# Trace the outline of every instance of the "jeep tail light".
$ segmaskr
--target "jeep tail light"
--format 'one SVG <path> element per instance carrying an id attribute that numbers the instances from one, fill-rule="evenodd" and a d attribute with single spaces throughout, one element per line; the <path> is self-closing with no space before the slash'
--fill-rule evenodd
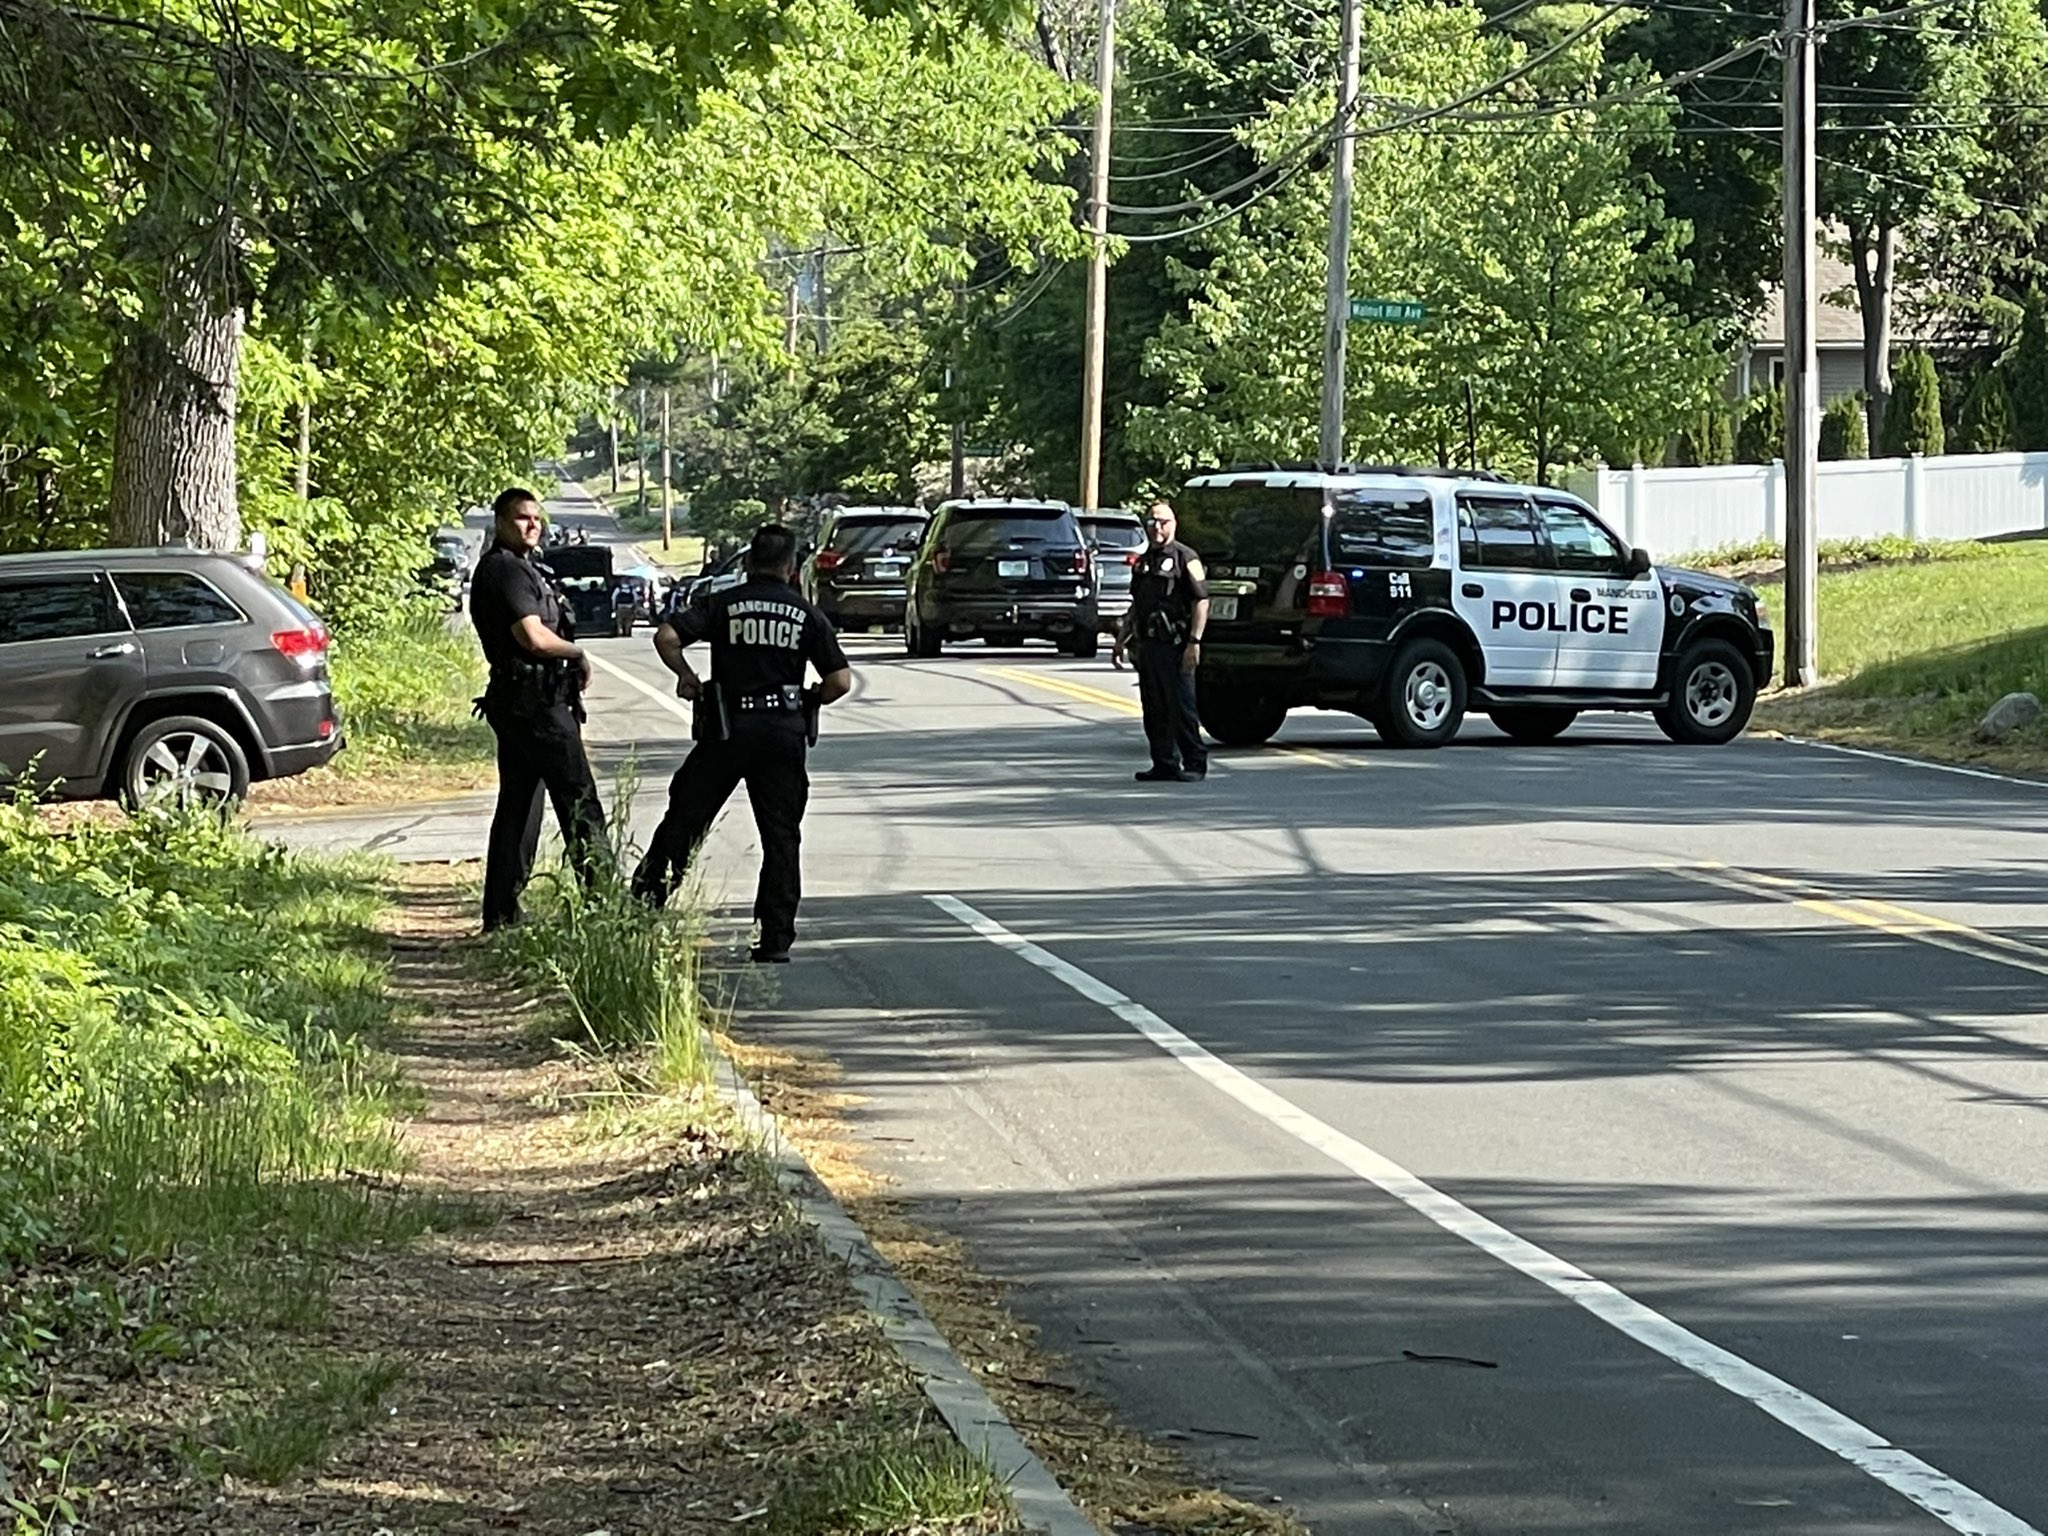
<path id="1" fill-rule="evenodd" d="M 837 569 L 844 563 L 845 557 L 844 553 L 835 549 L 827 548 L 819 551 L 816 556 L 815 565 L 817 570 L 830 572 Z"/>
<path id="2" fill-rule="evenodd" d="M 1309 581 L 1306 607 L 1307 614 L 1312 617 L 1341 617 L 1348 614 L 1350 607 L 1349 587 L 1346 578 L 1340 573 L 1330 572 L 1312 576 Z"/>
<path id="3" fill-rule="evenodd" d="M 271 643 L 277 651 L 300 665 L 309 667 L 322 660 L 330 644 L 330 635 L 324 625 L 316 623 L 272 632 Z"/>

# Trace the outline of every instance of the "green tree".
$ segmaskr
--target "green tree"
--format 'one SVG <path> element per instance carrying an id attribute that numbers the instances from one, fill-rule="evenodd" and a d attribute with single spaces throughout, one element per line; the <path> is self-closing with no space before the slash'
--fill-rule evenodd
<path id="1" fill-rule="evenodd" d="M 1784 456 L 1786 396 L 1782 387 L 1751 394 L 1739 404 L 1735 444 L 1735 461 L 1750 464 L 1767 464 Z"/>
<path id="2" fill-rule="evenodd" d="M 1822 414 L 1818 444 L 1819 457 L 1824 460 L 1860 460 L 1869 456 L 1862 402 L 1854 396 L 1845 396 L 1829 404 Z"/>
<path id="3" fill-rule="evenodd" d="M 1676 464 L 1692 466 L 1708 466 L 1728 464 L 1734 459 L 1734 431 L 1732 415 L 1726 404 L 1718 400 L 1691 415 L 1677 442 Z"/>
<path id="4" fill-rule="evenodd" d="M 1903 457 L 1913 454 L 1938 455 L 1944 451 L 1945 436 L 1941 410 L 1940 383 L 1933 359 L 1927 352 L 1916 349 L 1903 353 L 1896 364 L 1893 401 L 1884 418 L 1882 447 L 1885 457 Z"/>
<path id="5" fill-rule="evenodd" d="M 2048 452 L 2048 301 L 2038 289 L 2028 297 L 2018 340 L 2005 366 L 2014 447 L 2025 452 Z"/>
<path id="6" fill-rule="evenodd" d="M 1991 366 L 1981 373 L 1965 398 L 1952 447 L 1954 451 L 1965 453 L 1992 453 L 2008 451 L 2013 440 L 2013 428 L 2010 409 L 2001 370 Z"/>

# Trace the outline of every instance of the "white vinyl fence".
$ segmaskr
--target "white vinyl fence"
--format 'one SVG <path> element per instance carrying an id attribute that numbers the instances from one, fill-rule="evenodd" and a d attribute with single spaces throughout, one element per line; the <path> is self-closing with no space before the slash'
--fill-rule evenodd
<path id="1" fill-rule="evenodd" d="M 1919 539 L 1975 539 L 2048 530 L 2048 452 L 1824 462 L 1820 464 L 1817 506 L 1818 537 L 1821 541 L 1893 534 Z M 1786 475 L 1782 463 L 1768 464 L 1679 468 L 1601 468 L 1573 473 L 1566 486 L 1598 509 L 1632 543 L 1666 556 L 1764 540 L 1783 542 Z"/>

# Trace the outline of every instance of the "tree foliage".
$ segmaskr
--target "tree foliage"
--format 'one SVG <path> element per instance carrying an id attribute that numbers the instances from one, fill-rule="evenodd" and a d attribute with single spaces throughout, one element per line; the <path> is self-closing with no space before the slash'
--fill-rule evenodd
<path id="1" fill-rule="evenodd" d="M 1749 464 L 1767 464 L 1784 457 L 1786 397 L 1783 386 L 1751 394 L 1738 407 L 1735 449 L 1736 462 Z"/>
<path id="2" fill-rule="evenodd" d="M 1859 460 L 1869 457 L 1863 403 L 1857 396 L 1845 396 L 1830 403 L 1822 413 L 1818 443 L 1819 457 L 1824 460 Z"/>
<path id="3" fill-rule="evenodd" d="M 2048 452 L 2048 299 L 2038 290 L 2029 295 L 2016 345 L 2005 366 L 2014 447 L 2023 452 Z"/>
<path id="4" fill-rule="evenodd" d="M 1883 452 L 1886 457 L 1903 457 L 1915 454 L 1936 455 L 1944 452 L 1945 434 L 1941 408 L 1940 382 L 1932 356 L 1916 348 L 1902 354 L 1896 363 L 1893 400 L 1884 417 Z"/>
<path id="5" fill-rule="evenodd" d="M 2010 409 L 2001 369 L 1990 366 L 1982 371 L 1966 395 L 1959 417 L 1951 449 L 1962 453 L 1994 453 L 2009 451 L 2014 436 Z"/>

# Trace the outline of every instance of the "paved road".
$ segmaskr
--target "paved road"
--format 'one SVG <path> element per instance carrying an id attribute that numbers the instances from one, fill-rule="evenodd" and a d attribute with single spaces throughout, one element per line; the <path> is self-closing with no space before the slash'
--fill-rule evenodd
<path id="1" fill-rule="evenodd" d="M 1008 1281 L 1016 1305 L 1141 1427 L 1184 1437 L 1234 1486 L 1284 1497 L 1322 1532 L 1881 1533 L 2048 1530 L 2048 1002 L 2048 790 L 1767 742 L 1680 750 L 1632 720 L 1595 716 L 1549 748 L 1510 747 L 1481 721 L 1444 752 L 1399 754 L 1344 717 L 1295 717 L 1276 750 L 1220 753 L 1206 785 L 1146 787 L 1129 675 L 1039 652 L 966 649 L 922 663 L 856 641 L 860 683 L 818 751 L 799 956 L 751 1027 L 845 1063 L 873 1161 Z M 649 647 L 598 641 L 597 755 L 665 776 L 679 729 Z M 478 808 L 331 828 L 424 858 L 474 851 Z M 738 806 L 716 831 L 708 860 L 715 895 L 748 897 L 755 835 Z"/>

